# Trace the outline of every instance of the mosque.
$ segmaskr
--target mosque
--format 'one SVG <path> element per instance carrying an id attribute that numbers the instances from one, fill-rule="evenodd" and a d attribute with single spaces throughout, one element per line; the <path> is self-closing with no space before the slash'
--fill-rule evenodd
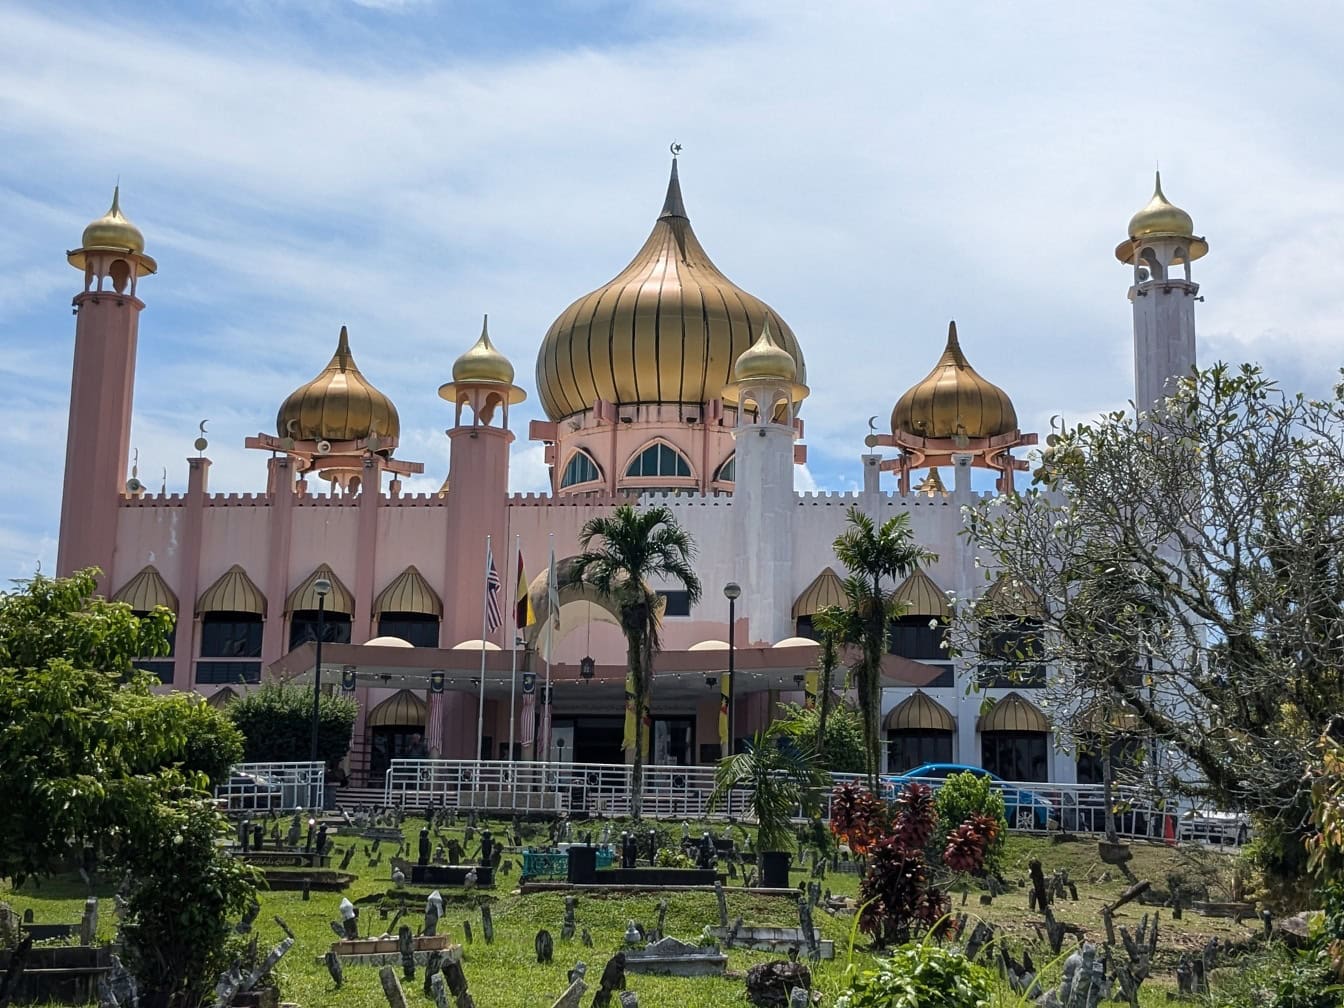
<path id="1" fill-rule="evenodd" d="M 1015 780 L 1089 781 L 1097 768 L 1054 744 L 1049 720 L 1033 700 L 1045 669 L 1009 680 L 995 664 L 949 660 L 938 624 L 949 602 L 994 592 L 961 536 L 961 507 L 973 499 L 972 469 L 988 470 L 999 493 L 1011 493 L 1037 435 L 1021 431 L 1010 396 L 974 370 L 950 325 L 942 355 L 891 407 L 889 432 L 868 434 L 857 493 L 795 493 L 794 468 L 807 460 L 800 409 L 809 393 L 802 342 L 774 308 L 734 284 L 710 258 L 691 227 L 674 160 L 665 200 L 646 241 L 620 273 L 562 310 L 539 343 L 533 389 L 546 415 L 525 433 L 543 445 L 552 487 L 545 495 L 509 493 L 511 412 L 528 394 L 486 331 L 455 361 L 443 386 L 451 452 L 448 476 L 435 494 L 403 493 L 403 478 L 425 468 L 398 456 L 398 409 L 355 364 L 359 338 L 341 327 L 329 363 L 280 403 L 273 432 L 249 437 L 265 486 L 246 494 L 211 493 L 205 437 L 189 460 L 186 493 L 155 495 L 127 476 L 142 280 L 157 272 L 142 235 L 114 202 L 67 258 L 84 276 L 78 295 L 58 572 L 98 566 L 104 592 L 142 612 L 163 604 L 178 614 L 172 655 L 140 663 L 173 689 L 196 691 L 216 705 L 271 677 L 348 691 L 359 703 L 349 770 L 356 781 L 378 782 L 389 759 L 422 744 L 439 757 L 624 763 L 625 645 L 613 615 L 588 587 L 565 576 L 584 523 L 622 503 L 667 506 L 695 539 L 704 596 L 694 607 L 676 585 L 661 585 L 663 642 L 651 695 L 652 764 L 710 764 L 725 750 L 719 717 L 731 665 L 734 742 L 768 722 L 780 701 L 809 702 L 816 696 L 813 614 L 844 599 L 832 543 L 855 506 L 877 520 L 907 513 L 918 541 L 939 558 L 897 589 L 909 612 L 892 631 L 883 702 L 887 770 L 900 771 L 930 760 L 975 763 Z M 1208 252 L 1189 215 L 1165 199 L 1159 178 L 1152 200 L 1132 218 L 1116 258 L 1130 269 L 1137 403 L 1151 403 L 1195 362 L 1193 261 Z M 497 582 L 498 623 L 487 616 L 487 542 Z M 535 622 L 513 619 L 519 597 L 529 600 Z M 558 591 L 547 591 L 553 549 Z"/>

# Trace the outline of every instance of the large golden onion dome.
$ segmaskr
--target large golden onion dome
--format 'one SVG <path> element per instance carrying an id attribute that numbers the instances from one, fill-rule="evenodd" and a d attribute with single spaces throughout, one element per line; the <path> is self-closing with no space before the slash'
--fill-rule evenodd
<path id="1" fill-rule="evenodd" d="M 793 332 L 767 304 L 736 286 L 714 265 L 693 232 L 685 210 L 674 159 L 665 203 L 650 235 L 629 265 L 607 284 L 574 302 L 551 324 L 537 358 L 536 381 L 543 408 L 552 421 L 590 409 L 597 398 L 620 404 L 646 403 L 699 404 L 718 397 L 733 378 L 736 359 L 753 344 L 769 318 L 776 343 L 794 359 L 798 382 L 806 382 L 803 355 Z"/>
<path id="2" fill-rule="evenodd" d="M 1124 262 L 1130 262 L 1139 243 L 1146 238 L 1171 238 L 1185 240 L 1189 260 L 1198 259 L 1208 251 L 1207 243 L 1194 235 L 1192 215 L 1168 201 L 1162 189 L 1160 171 L 1155 174 L 1154 194 L 1147 205 L 1133 215 L 1129 222 L 1127 230 L 1128 239 L 1117 248 L 1117 257 Z M 1174 261 L 1178 263 L 1184 261 L 1185 256 L 1178 256 Z"/>
<path id="3" fill-rule="evenodd" d="M 311 381 L 301 386 L 287 397 L 277 415 L 278 435 L 300 440 L 340 442 L 364 440 L 374 434 L 388 438 L 399 438 L 399 416 L 391 400 L 374 386 L 362 375 L 351 354 L 346 326 L 342 326 L 336 351 L 328 365 Z"/>
<path id="4" fill-rule="evenodd" d="M 961 435 L 971 438 L 989 438 L 1017 430 L 1017 419 L 1012 402 L 1004 391 L 979 375 L 966 359 L 959 345 L 955 322 L 950 322 L 945 351 L 929 375 L 902 395 L 891 414 L 892 434 L 904 433 L 923 438 L 951 438 Z"/>

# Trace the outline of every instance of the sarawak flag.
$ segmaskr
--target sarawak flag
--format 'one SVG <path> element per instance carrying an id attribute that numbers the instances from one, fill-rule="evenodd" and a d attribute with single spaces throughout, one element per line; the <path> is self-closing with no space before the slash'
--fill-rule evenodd
<path id="1" fill-rule="evenodd" d="M 819 671 L 814 669 L 805 670 L 804 678 L 805 709 L 811 710 L 816 708 L 818 699 Z"/>
<path id="2" fill-rule="evenodd" d="M 635 744 L 635 702 L 633 676 L 631 672 L 627 670 L 625 690 L 624 729 L 622 745 L 622 750 L 633 751 Z"/>
<path id="3" fill-rule="evenodd" d="M 515 628 L 521 629 L 536 623 L 536 615 L 531 603 L 522 555 L 519 550 L 518 557 L 515 616 Z"/>
<path id="4" fill-rule="evenodd" d="M 718 721 L 718 728 L 719 742 L 721 755 L 726 756 L 731 754 L 728 737 L 729 731 L 729 723 L 728 714 L 729 702 L 728 698 L 730 676 L 724 672 L 720 677 L 720 703 Z"/>

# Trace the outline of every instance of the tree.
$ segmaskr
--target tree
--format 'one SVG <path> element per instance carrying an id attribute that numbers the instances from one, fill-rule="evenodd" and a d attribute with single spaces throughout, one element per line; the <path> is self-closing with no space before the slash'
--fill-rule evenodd
<path id="1" fill-rule="evenodd" d="M 621 505 L 609 516 L 593 518 L 584 525 L 579 538 L 582 553 L 573 561 L 573 578 L 587 582 L 614 607 L 627 643 L 627 672 L 634 700 L 634 725 L 631 805 L 633 818 L 639 818 L 642 800 L 644 750 L 650 725 L 646 724 L 652 685 L 654 655 L 661 650 L 659 619 L 660 598 L 649 586 L 650 581 L 673 582 L 686 591 L 691 606 L 698 602 L 702 592 L 701 583 L 692 565 L 696 544 L 666 506 L 638 509 L 631 505 Z"/>
<path id="2" fill-rule="evenodd" d="M 813 629 L 817 632 L 819 640 L 818 666 L 819 676 L 819 734 L 824 738 L 828 737 L 826 728 L 832 696 L 832 677 L 839 662 L 838 641 L 845 631 L 844 611 L 836 607 L 826 606 L 813 616 Z"/>
<path id="3" fill-rule="evenodd" d="M 251 762 L 307 761 L 309 757 L 312 720 L 312 688 L 282 683 L 267 683 L 227 705 L 225 712 L 242 734 L 244 741 L 244 759 Z M 324 694 L 319 697 L 318 738 L 319 760 L 328 765 L 344 758 L 349 749 L 352 731 L 357 713 L 357 704 L 346 696 Z"/>
<path id="4" fill-rule="evenodd" d="M 914 542 L 907 513 L 893 516 L 879 526 L 862 511 L 852 507 L 848 516 L 849 527 L 833 541 L 836 556 L 849 573 L 843 584 L 850 606 L 828 613 L 828 624 L 837 642 L 854 645 L 860 654 L 852 669 L 863 723 L 865 746 L 865 769 L 871 789 L 876 792 L 880 758 L 881 665 L 888 648 L 888 636 L 892 621 L 903 614 L 904 606 L 891 598 L 899 584 L 925 564 L 938 558 Z"/>
<path id="5" fill-rule="evenodd" d="M 1308 804 L 1303 775 L 1313 742 L 1344 704 L 1344 385 L 1326 402 L 1283 393 L 1257 367 L 1218 365 L 1182 380 L 1164 405 L 1140 417 L 1120 411 L 1051 435 L 1031 491 L 978 502 L 968 510 L 971 543 L 1011 588 L 994 603 L 1011 609 L 1013 594 L 1032 597 L 1040 623 L 1040 658 L 1052 671 L 1041 697 L 1064 736 L 1079 739 L 1095 717 L 1129 717 L 1147 740 L 1147 774 L 1155 791 L 1174 792 L 1252 812 L 1265 832 L 1282 838 L 1278 868 L 1301 875 Z M 959 605 L 953 632 L 956 651 L 985 656 L 985 636 L 977 624 L 992 613 Z"/>
<path id="6" fill-rule="evenodd" d="M 744 751 L 726 756 L 717 765 L 714 787 L 706 803 L 710 811 L 727 799 L 733 788 L 748 789 L 748 803 L 758 825 L 757 845 L 760 852 L 787 852 L 794 839 L 792 822 L 795 811 L 800 811 L 804 818 L 818 815 L 821 794 L 831 779 L 820 765 L 815 750 L 797 734 L 794 723 L 776 720 L 757 732 Z"/>
<path id="7" fill-rule="evenodd" d="M 823 723 L 821 708 L 807 709 L 796 704 L 780 703 L 778 719 L 790 725 L 790 732 L 800 743 L 816 753 L 820 766 L 833 773 L 862 773 L 864 768 L 865 750 L 861 719 L 855 709 L 846 705 L 838 706 Z"/>

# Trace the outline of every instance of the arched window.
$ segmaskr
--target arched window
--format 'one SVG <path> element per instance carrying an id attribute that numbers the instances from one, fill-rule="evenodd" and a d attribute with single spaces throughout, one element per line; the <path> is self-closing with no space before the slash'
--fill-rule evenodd
<path id="1" fill-rule="evenodd" d="M 724 482 L 735 482 L 735 453 L 727 458 L 720 466 L 714 477 L 715 481 Z"/>
<path id="2" fill-rule="evenodd" d="M 663 443 L 658 443 L 649 446 L 632 459 L 625 473 L 627 477 L 639 478 L 656 477 L 677 477 L 690 478 L 692 475 L 688 461 L 670 445 Z"/>
<path id="3" fill-rule="evenodd" d="M 594 481 L 601 479 L 601 472 L 594 460 L 585 450 L 579 450 L 572 455 L 564 469 L 560 483 L 561 488 Z"/>

